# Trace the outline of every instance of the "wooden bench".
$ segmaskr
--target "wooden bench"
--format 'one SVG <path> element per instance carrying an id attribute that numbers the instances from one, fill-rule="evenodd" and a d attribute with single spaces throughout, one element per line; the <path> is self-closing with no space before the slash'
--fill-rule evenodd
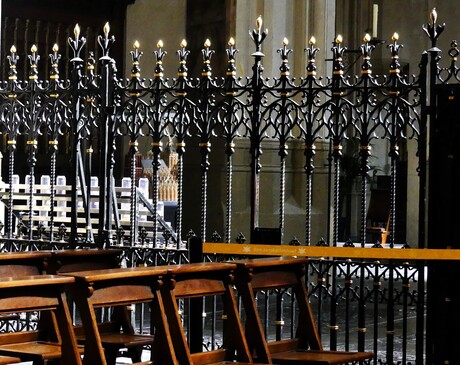
<path id="1" fill-rule="evenodd" d="M 200 263 L 196 264 L 187 264 L 168 267 L 168 273 L 161 291 L 167 315 L 168 323 L 178 363 L 183 364 L 192 364 L 196 365 L 229 363 L 233 364 L 252 363 L 250 352 L 244 335 L 243 328 L 238 313 L 237 304 L 233 288 L 233 272 L 236 266 L 231 264 L 221 263 Z M 224 310 L 225 321 L 222 346 L 215 350 L 191 353 L 178 308 L 177 299 L 202 298 L 208 296 L 221 297 Z"/>
<path id="2" fill-rule="evenodd" d="M 51 275 L 32 275 L 34 276 L 10 277 L 1 277 L 0 282 L 0 313 L 11 313 L 41 311 L 53 311 L 58 332 L 54 341 L 44 336 L 46 331 L 32 331 L 0 334 L 0 355 L 17 357 L 22 361 L 33 361 L 36 365 L 45 364 L 49 361 L 60 359 L 63 364 L 70 365 L 80 365 L 81 361 L 73 330 L 64 287 L 74 282 L 73 278 L 55 276 Z"/>
<path id="3" fill-rule="evenodd" d="M 63 275 L 75 277 L 75 285 L 70 288 L 82 320 L 85 339 L 85 346 L 83 364 L 88 365 L 101 365 L 114 364 L 121 344 L 130 343 L 137 347 L 148 345 L 152 346 L 152 356 L 163 359 L 167 363 L 175 363 L 173 359 L 174 353 L 167 326 L 164 308 L 160 295 L 161 277 L 166 274 L 166 266 L 146 267 L 126 268 L 73 272 L 68 272 Z M 155 328 L 155 342 L 153 335 L 141 335 L 123 332 L 111 333 L 110 342 L 105 342 L 103 333 L 101 335 L 95 312 L 97 308 L 117 306 L 126 306 L 137 303 L 151 303 L 151 329 Z"/>
<path id="4" fill-rule="evenodd" d="M 246 335 L 251 349 L 255 354 L 257 361 L 265 363 L 286 364 L 313 364 L 318 365 L 354 363 L 372 359 L 374 354 L 370 352 L 325 351 L 322 346 L 307 295 L 307 291 L 304 279 L 308 262 L 307 258 L 261 258 L 263 259 L 241 260 L 232 261 L 237 267 L 236 273 L 238 293 L 241 295 L 246 315 Z M 258 291 L 267 290 L 285 289 L 292 288 L 292 293 L 295 297 L 298 310 L 297 337 L 293 339 L 276 341 L 267 343 L 258 310 L 255 296 Z"/>

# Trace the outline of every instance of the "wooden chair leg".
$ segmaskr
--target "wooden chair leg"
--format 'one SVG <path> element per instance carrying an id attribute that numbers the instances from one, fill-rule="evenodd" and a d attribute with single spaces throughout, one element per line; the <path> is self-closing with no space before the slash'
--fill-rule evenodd
<path id="1" fill-rule="evenodd" d="M 142 350 L 144 349 L 137 347 L 133 348 L 129 348 L 127 352 L 128 356 L 129 357 L 131 358 L 133 363 L 140 362 L 141 362 Z"/>
<path id="2" fill-rule="evenodd" d="M 111 349 L 106 348 L 105 351 L 105 356 L 107 365 L 116 365 L 116 359 L 118 355 L 118 349 L 109 348 Z"/>

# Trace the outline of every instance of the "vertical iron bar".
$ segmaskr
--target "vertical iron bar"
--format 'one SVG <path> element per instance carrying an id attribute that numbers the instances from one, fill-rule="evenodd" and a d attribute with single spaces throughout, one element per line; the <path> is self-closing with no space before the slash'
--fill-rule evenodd
<path id="1" fill-rule="evenodd" d="M 260 133 L 261 123 L 262 92 L 263 82 L 262 76 L 263 72 L 262 59 L 265 55 L 261 51 L 262 44 L 267 34 L 267 30 L 262 31 L 262 17 L 257 17 L 256 28 L 250 34 L 256 46 L 256 51 L 250 56 L 254 57 L 254 63 L 252 69 L 253 73 L 251 82 L 252 98 L 251 107 L 252 105 L 251 122 L 251 143 L 250 150 L 251 154 L 250 199 L 251 216 L 250 217 L 250 241 L 254 244 L 254 229 L 259 226 L 259 197 L 260 173 L 261 137 Z"/>
<path id="2" fill-rule="evenodd" d="M 276 333 L 276 341 L 280 341 L 282 338 L 282 331 L 284 324 L 284 308 L 283 304 L 284 300 L 283 297 L 283 293 L 284 292 L 281 291 L 277 292 L 276 307 L 276 317 L 275 321 Z"/>
<path id="3" fill-rule="evenodd" d="M 374 364 L 377 364 L 378 345 L 379 341 L 378 342 L 379 337 L 378 332 L 379 334 L 379 303 L 380 289 L 382 284 L 380 280 L 380 276 L 379 269 L 380 261 L 374 261 L 375 269 L 374 267 L 373 286 L 374 295 L 373 316 L 374 329 L 373 338 L 373 344 L 374 360 Z"/>
<path id="4" fill-rule="evenodd" d="M 50 161 L 50 203 L 49 220 L 50 242 L 54 242 L 54 228 L 55 206 L 55 200 L 56 166 L 56 162 L 57 146 L 54 140 L 49 142 L 49 148 L 51 152 Z"/>
<path id="5" fill-rule="evenodd" d="M 76 245 L 77 229 L 77 205 L 78 201 L 77 188 L 77 179 L 79 175 L 78 171 L 79 169 L 77 156 L 80 152 L 80 141 L 78 127 L 78 123 L 80 119 L 81 99 L 80 92 L 81 86 L 82 70 L 84 66 L 84 62 L 80 57 L 80 53 L 86 42 L 85 38 L 80 36 L 80 29 L 77 24 L 74 29 L 74 33 L 75 39 L 68 38 L 69 45 L 73 52 L 71 76 L 70 87 L 71 118 L 70 123 L 70 137 L 72 142 L 71 159 L 71 169 L 70 178 L 72 186 L 71 197 L 71 231 L 69 240 L 72 245 Z"/>
<path id="6" fill-rule="evenodd" d="M 114 139 L 112 135 L 112 130 L 114 106 L 114 85 L 113 81 L 115 64 L 113 59 L 109 55 L 109 51 L 111 46 L 115 40 L 113 36 L 109 37 L 110 28 L 108 22 L 104 27 L 104 36 L 98 36 L 98 42 L 102 49 L 101 66 L 102 70 L 101 75 L 101 121 L 99 137 L 100 150 L 99 177 L 99 217 L 98 240 L 98 247 L 104 247 L 110 245 L 110 241 L 112 201 L 111 176 L 112 169 L 113 147 Z"/>
<path id="7" fill-rule="evenodd" d="M 226 177 L 227 175 L 226 190 L 226 227 L 225 242 L 230 243 L 231 241 L 231 223 L 232 201 L 232 186 L 233 172 L 232 155 L 231 151 L 229 154 L 228 149 L 229 147 L 227 143 L 227 172 Z"/>
<path id="8" fill-rule="evenodd" d="M 427 141 L 427 116 L 428 112 L 427 103 L 427 72 L 428 54 L 425 52 L 422 56 L 420 67 L 420 75 L 419 80 L 421 107 L 421 116 L 419 129 L 418 152 L 419 197 L 418 202 L 419 211 L 418 218 L 418 249 L 425 248 L 425 237 L 426 225 L 425 221 L 426 207 L 426 185 Z M 424 358 L 425 324 L 425 262 L 421 261 L 417 261 L 418 282 L 417 283 L 417 296 L 416 337 L 416 363 L 422 363 Z"/>
<path id="9" fill-rule="evenodd" d="M 138 219 L 137 214 L 138 206 L 137 189 L 136 185 L 137 175 L 137 165 L 136 160 L 137 142 L 131 140 L 130 145 L 130 182 L 131 180 L 130 189 L 130 246 L 137 246 L 138 223 Z"/>

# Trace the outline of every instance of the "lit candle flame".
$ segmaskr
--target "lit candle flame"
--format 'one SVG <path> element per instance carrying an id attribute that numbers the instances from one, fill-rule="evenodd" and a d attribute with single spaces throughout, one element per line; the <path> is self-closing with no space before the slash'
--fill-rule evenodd
<path id="1" fill-rule="evenodd" d="M 181 49 L 182 48 L 185 48 L 187 45 L 187 43 L 185 39 L 183 39 L 180 44 Z"/>
<path id="2" fill-rule="evenodd" d="M 162 40 L 160 39 L 157 44 L 157 48 L 163 48 L 164 44 Z"/>
<path id="3" fill-rule="evenodd" d="M 34 45 L 32 45 L 31 50 L 32 53 L 36 53 L 37 51 L 37 47 L 34 43 Z"/>
<path id="4" fill-rule="evenodd" d="M 139 49 L 140 45 L 138 41 L 136 40 L 133 45 L 134 50 L 135 49 Z"/>
<path id="5" fill-rule="evenodd" d="M 282 42 L 282 45 L 285 46 L 286 46 L 290 43 L 289 42 L 288 40 L 285 36 Z"/>
<path id="6" fill-rule="evenodd" d="M 232 37 L 231 36 L 228 42 L 228 46 L 234 46 L 235 44 L 235 39 Z"/>
<path id="7" fill-rule="evenodd" d="M 11 54 L 12 53 L 16 53 L 17 51 L 16 47 L 14 46 L 16 45 L 12 45 L 10 49 Z"/>
<path id="8" fill-rule="evenodd" d="M 392 40 L 395 41 L 399 40 L 399 34 L 396 32 L 395 32 L 392 37 Z"/>
<path id="9" fill-rule="evenodd" d="M 340 35 L 337 35 L 335 42 L 339 44 L 343 42 L 343 38 L 342 35 L 338 34 Z"/>
<path id="10" fill-rule="evenodd" d="M 367 43 L 371 40 L 371 37 L 369 33 L 366 33 L 363 39 L 364 42 Z"/>
<path id="11" fill-rule="evenodd" d="M 204 47 L 207 48 L 209 48 L 211 45 L 211 43 L 209 39 L 206 39 L 204 43 Z"/>
<path id="12" fill-rule="evenodd" d="M 311 45 L 315 45 L 316 43 L 316 38 L 313 36 L 312 36 L 309 41 L 310 46 Z"/>
<path id="13" fill-rule="evenodd" d="M 59 51 L 59 48 L 57 44 L 54 44 L 52 48 L 52 51 L 56 53 Z"/>

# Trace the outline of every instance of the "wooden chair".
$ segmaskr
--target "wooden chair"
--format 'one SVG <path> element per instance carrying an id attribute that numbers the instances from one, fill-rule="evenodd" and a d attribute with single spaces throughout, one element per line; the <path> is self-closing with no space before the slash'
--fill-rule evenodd
<path id="1" fill-rule="evenodd" d="M 236 274 L 236 281 L 239 295 L 241 295 L 246 315 L 246 335 L 250 348 L 255 353 L 255 360 L 265 363 L 286 364 L 318 365 L 355 363 L 373 358 L 373 352 L 359 352 L 327 351 L 323 350 L 307 295 L 307 291 L 304 280 L 308 259 L 302 258 L 265 258 L 263 259 L 241 260 L 231 261 L 237 265 Z M 295 297 L 298 309 L 297 335 L 295 339 L 267 342 L 257 307 L 255 295 L 259 290 L 271 290 L 292 288 L 292 293 Z"/>
<path id="2" fill-rule="evenodd" d="M 106 352 L 108 364 L 115 364 L 120 349 L 127 349 L 127 356 L 131 358 L 133 362 L 140 362 L 143 347 L 151 343 L 151 339 L 149 338 L 142 341 L 137 337 L 131 337 L 134 333 L 134 329 L 131 323 L 130 314 L 126 306 L 118 306 L 113 308 L 113 312 L 110 321 L 102 322 L 98 324 L 102 344 Z M 60 250 L 52 252 L 52 256 L 46 268 L 48 273 L 53 274 L 62 274 L 70 272 L 90 271 L 118 268 L 120 267 L 120 257 L 122 253 L 122 249 L 77 249 L 75 250 Z M 84 331 L 82 326 L 76 326 L 75 330 L 77 337 L 77 341 L 81 344 L 85 344 L 85 338 Z M 120 336 L 121 330 L 126 336 Z"/>
<path id="3" fill-rule="evenodd" d="M 161 292 L 166 311 L 168 323 L 175 349 L 175 353 L 179 364 L 192 364 L 197 365 L 231 363 L 232 365 L 244 363 L 252 363 L 250 352 L 245 338 L 243 328 L 239 318 L 237 304 L 232 286 L 233 282 L 233 271 L 237 266 L 223 263 L 199 263 L 197 264 L 187 264 L 168 267 L 168 274 Z M 177 299 L 202 298 L 207 296 L 217 296 L 222 298 L 224 311 L 226 318 L 222 347 L 211 351 L 191 353 L 182 324 Z"/>
<path id="4" fill-rule="evenodd" d="M 36 331 L 5 333 L 0 333 L 0 355 L 17 357 L 22 361 L 32 361 L 36 364 L 46 364 L 50 361 L 61 359 L 61 362 L 67 365 L 82 365 L 72 326 L 70 315 L 63 286 L 72 284 L 75 279 L 48 275 L 35 276 L 9 277 L 1 277 L 0 282 L 0 313 L 16 313 L 20 312 L 53 311 L 58 331 L 57 339 L 53 341 L 44 336 L 44 332 Z"/>
<path id="5" fill-rule="evenodd" d="M 100 365 L 115 364 L 120 344 L 132 344 L 136 347 L 150 345 L 159 351 L 152 351 L 152 357 L 160 359 L 169 364 L 175 364 L 173 345 L 170 339 L 163 305 L 160 294 L 161 277 L 166 274 L 166 267 L 160 266 L 156 267 L 146 267 L 126 268 L 71 272 L 62 275 L 75 277 L 75 284 L 71 289 L 72 293 L 82 320 L 85 339 L 84 346 L 85 346 L 83 364 L 88 365 Z M 144 302 L 151 303 L 151 329 L 155 328 L 155 341 L 153 335 L 140 335 L 128 332 L 113 332 L 109 334 L 100 332 L 100 327 L 97 321 L 95 310 L 102 307 L 123 306 Z"/>
<path id="6" fill-rule="evenodd" d="M 40 251 L 36 252 L 6 252 L 0 254 L 0 278 L 11 277 L 19 277 L 36 275 L 40 275 L 44 273 L 47 262 L 51 257 L 51 253 L 47 251 Z M 44 332 L 41 328 L 37 331 L 29 331 L 22 334 L 21 337 L 27 343 L 33 341 L 37 341 L 41 338 L 45 337 Z M 11 313 L 9 314 L 1 314 L 0 319 L 4 321 L 17 322 L 20 316 L 16 313 Z M 14 363 L 16 361 L 11 357 L 0 357 L 0 364 Z M 54 350 L 49 359 L 45 353 L 43 362 L 56 357 L 55 351 Z M 3 336 L 3 339 L 7 337 L 14 338 L 12 337 L 20 338 L 12 333 L 11 332 L 8 336 Z M 57 336 L 51 336 L 45 335 L 56 340 Z M 49 333 L 49 327 L 45 330 Z M 40 363 L 42 359 L 36 361 Z M 56 321 L 52 323 L 55 325 Z M 56 351 L 59 352 L 60 348 Z"/>

